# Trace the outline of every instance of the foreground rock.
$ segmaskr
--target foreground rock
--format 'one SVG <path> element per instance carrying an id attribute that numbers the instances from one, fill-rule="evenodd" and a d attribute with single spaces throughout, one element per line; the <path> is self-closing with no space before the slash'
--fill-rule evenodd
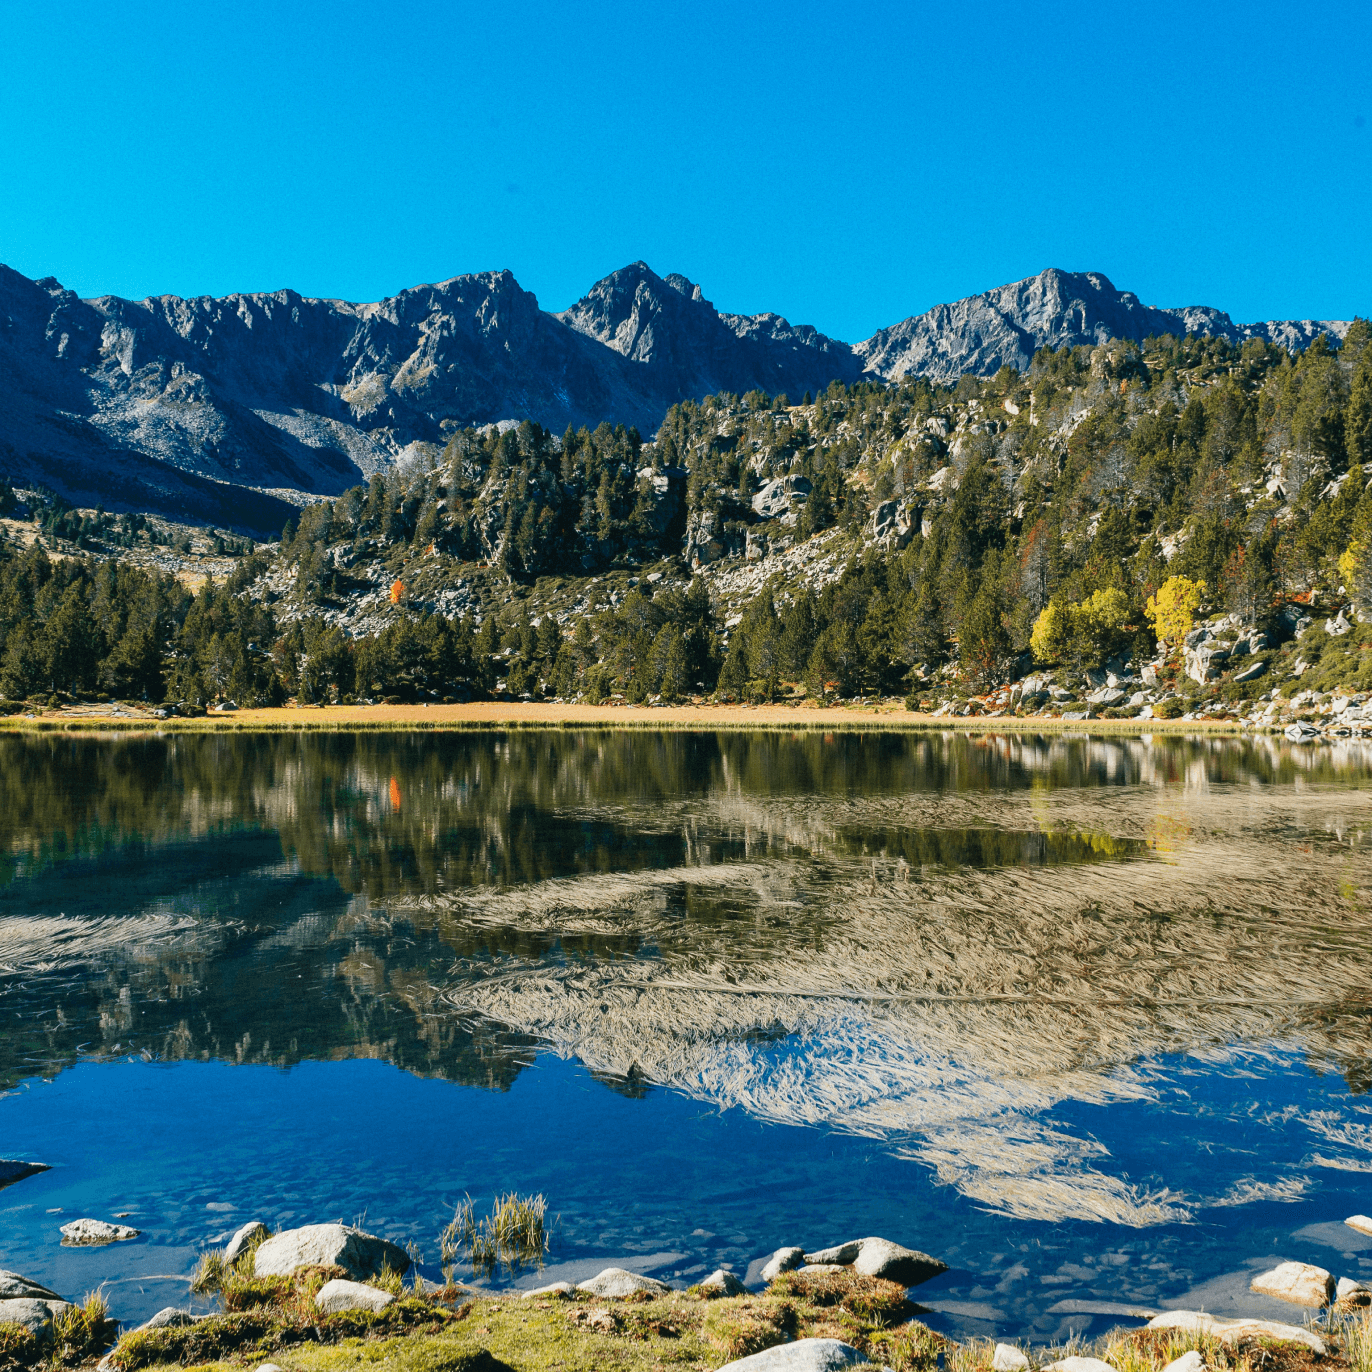
<path id="1" fill-rule="evenodd" d="M 992 1363 L 993 1372 L 1025 1372 L 1030 1366 L 1029 1359 L 1019 1348 L 999 1342 L 995 1348 Z"/>
<path id="2" fill-rule="evenodd" d="M 853 1265 L 854 1272 L 896 1282 L 908 1287 L 918 1285 L 948 1270 L 945 1263 L 926 1254 L 878 1237 L 869 1237 L 860 1241 L 860 1248 Z"/>
<path id="3" fill-rule="evenodd" d="M 577 1289 L 597 1296 L 609 1298 L 623 1298 L 640 1291 L 645 1291 L 655 1295 L 668 1293 L 671 1289 L 666 1283 L 630 1272 L 621 1268 L 607 1268 L 588 1280 L 578 1284 Z"/>
<path id="4" fill-rule="evenodd" d="M 343 1268 L 352 1280 L 378 1276 L 387 1267 L 399 1274 L 405 1273 L 410 1265 L 410 1259 L 403 1249 L 388 1241 L 353 1227 L 340 1224 L 322 1224 L 286 1231 L 267 1239 L 256 1251 L 254 1258 L 254 1273 L 257 1277 L 289 1275 L 301 1266 L 337 1266 Z"/>
<path id="5" fill-rule="evenodd" d="M 223 1262 L 227 1265 L 232 1265 L 259 1237 L 264 1240 L 270 1237 L 270 1231 L 264 1223 L 254 1220 L 240 1227 L 232 1236 L 223 1253 Z"/>
<path id="6" fill-rule="evenodd" d="M 761 1271 L 761 1278 L 769 1284 L 785 1271 L 794 1270 L 808 1261 L 803 1249 L 798 1247 L 784 1247 L 775 1251 L 772 1257 Z"/>
<path id="7" fill-rule="evenodd" d="M 731 1297 L 746 1294 L 746 1289 L 735 1273 L 722 1269 L 718 1269 L 698 1283 L 699 1290 L 710 1294 Z"/>
<path id="8" fill-rule="evenodd" d="M 845 1265 L 854 1263 L 865 1240 L 858 1240 L 819 1250 L 813 1253 L 807 1253 L 804 1258 L 805 1264 L 813 1266 L 822 1265 Z"/>
<path id="9" fill-rule="evenodd" d="M 29 1298 L 66 1303 L 57 1293 L 13 1271 L 0 1269 L 0 1300 Z"/>
<path id="10" fill-rule="evenodd" d="M 315 1296 L 315 1304 L 323 1313 L 332 1314 L 354 1309 L 363 1309 L 379 1313 L 395 1300 L 391 1293 L 366 1284 L 340 1279 L 333 1279 L 326 1283 Z"/>
<path id="11" fill-rule="evenodd" d="M 1335 1292 L 1336 1304 L 1343 1309 L 1364 1308 L 1372 1304 L 1372 1290 L 1362 1283 L 1346 1277 L 1338 1280 Z"/>
<path id="12" fill-rule="evenodd" d="M 559 1281 L 538 1288 L 520 1293 L 521 1298 L 542 1297 L 549 1297 L 562 1298 L 570 1296 L 574 1289 L 571 1283 L 564 1281 Z"/>
<path id="13" fill-rule="evenodd" d="M 1359 1214 L 1345 1219 L 1345 1224 L 1362 1234 L 1372 1236 L 1372 1217 Z"/>
<path id="14" fill-rule="evenodd" d="M 860 1350 L 838 1340 L 827 1338 L 810 1338 L 776 1346 L 725 1365 L 718 1372 L 831 1372 L 835 1369 L 868 1364 L 869 1360 Z"/>
<path id="15" fill-rule="evenodd" d="M 1101 1360 L 1089 1357 L 1071 1356 L 1047 1365 L 1046 1372 L 1116 1372 L 1110 1365 Z"/>
<path id="16" fill-rule="evenodd" d="M 1192 1350 L 1169 1362 L 1162 1372 L 1204 1372 L 1205 1365 L 1204 1358 L 1198 1350 Z"/>
<path id="17" fill-rule="evenodd" d="M 167 1307 L 158 1312 L 150 1319 L 138 1327 L 138 1332 L 174 1327 L 185 1327 L 211 1317 L 210 1315 L 194 1315 L 186 1311 L 173 1307 Z"/>
<path id="18" fill-rule="evenodd" d="M 1221 1319 L 1205 1312 L 1171 1311 L 1162 1313 L 1150 1320 L 1146 1327 L 1150 1329 L 1174 1328 L 1197 1333 L 1211 1333 L 1227 1344 L 1245 1338 L 1266 1338 L 1278 1341 L 1302 1344 L 1321 1356 L 1325 1356 L 1326 1348 L 1322 1339 L 1309 1329 L 1279 1322 L 1257 1319 Z"/>
<path id="19" fill-rule="evenodd" d="M 87 1218 L 82 1218 L 61 1226 L 64 1246 L 102 1245 L 120 1241 L 126 1241 L 139 1237 L 141 1231 L 124 1225 L 114 1224 Z"/>
<path id="20" fill-rule="evenodd" d="M 26 1297 L 0 1300 L 0 1324 L 13 1324 L 21 1326 L 30 1334 L 44 1340 L 52 1338 L 54 1320 L 71 1307 L 67 1302 Z"/>
<path id="21" fill-rule="evenodd" d="M 1310 1308 L 1321 1308 L 1332 1303 L 1335 1295 L 1335 1282 L 1330 1272 L 1317 1266 L 1295 1262 L 1286 1262 L 1252 1279 L 1250 1289 L 1256 1293 Z"/>

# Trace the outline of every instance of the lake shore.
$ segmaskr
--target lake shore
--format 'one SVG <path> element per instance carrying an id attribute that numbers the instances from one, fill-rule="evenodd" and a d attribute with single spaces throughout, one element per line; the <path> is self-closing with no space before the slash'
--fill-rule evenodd
<path id="1" fill-rule="evenodd" d="M 427 730 L 464 731 L 539 729 L 756 730 L 959 730 L 975 732 L 1052 732 L 1126 735 L 1159 734 L 1228 734 L 1280 732 L 1224 720 L 1067 719 L 1048 715 L 950 717 L 912 712 L 890 703 L 833 706 L 700 704 L 673 706 L 492 701 L 449 705 L 297 706 L 213 712 L 199 718 L 158 718 L 152 709 L 125 705 L 73 705 L 3 718 L 0 730 L 23 732 L 60 730 L 229 732 L 234 731 L 308 731 Z"/>

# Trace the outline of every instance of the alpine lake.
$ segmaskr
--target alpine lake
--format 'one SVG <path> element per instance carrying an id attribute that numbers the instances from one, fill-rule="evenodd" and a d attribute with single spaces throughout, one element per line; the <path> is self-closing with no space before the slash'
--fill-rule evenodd
<path id="1" fill-rule="evenodd" d="M 684 1286 L 720 1265 L 753 1280 L 772 1250 L 880 1235 L 944 1259 L 950 1270 L 912 1293 L 941 1332 L 1054 1341 L 1178 1307 L 1299 1321 L 1299 1310 L 1249 1292 L 1251 1274 L 1290 1259 L 1372 1279 L 1372 1241 L 1342 1223 L 1372 1208 L 1372 744 L 1296 745 L 1279 738 L 1097 737 L 1005 733 L 520 730 L 514 732 L 0 736 L 0 1156 L 50 1167 L 0 1190 L 0 1263 L 75 1298 L 98 1285 L 124 1322 L 186 1300 L 198 1256 L 251 1218 L 279 1227 L 341 1219 L 418 1248 L 422 1272 L 438 1275 L 439 1233 L 463 1197 L 544 1193 L 555 1221 L 545 1266 L 463 1275 L 479 1284 L 528 1287 L 621 1265 Z M 84 1216 L 136 1226 L 140 1238 L 100 1248 L 62 1247 L 59 1225 Z"/>

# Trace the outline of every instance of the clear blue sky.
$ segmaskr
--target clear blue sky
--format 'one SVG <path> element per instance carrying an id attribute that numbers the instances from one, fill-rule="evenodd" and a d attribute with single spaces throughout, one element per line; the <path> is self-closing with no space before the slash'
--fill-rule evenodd
<path id="1" fill-rule="evenodd" d="M 509 267 L 546 309 L 564 309 L 601 276 L 635 259 L 692 277 L 721 310 L 773 310 L 851 342 L 924 308 L 1053 267 L 1100 270 L 1153 305 L 1212 304 L 1240 319 L 1372 314 L 1372 4 L 845 4 L 291 3 L 0 2 L 0 260 L 31 276 L 51 274 L 83 295 L 209 294 L 282 288 L 364 301 L 464 272 Z"/>

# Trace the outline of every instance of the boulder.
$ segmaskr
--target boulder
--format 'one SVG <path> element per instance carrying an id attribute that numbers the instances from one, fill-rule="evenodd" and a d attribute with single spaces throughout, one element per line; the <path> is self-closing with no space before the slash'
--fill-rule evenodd
<path id="1" fill-rule="evenodd" d="M 855 1347 L 832 1338 L 808 1338 L 776 1346 L 724 1365 L 718 1372 L 833 1372 L 837 1369 L 868 1364 L 870 1360 Z"/>
<path id="2" fill-rule="evenodd" d="M 16 1272 L 0 1269 L 0 1299 L 28 1298 L 61 1302 L 63 1298 L 53 1291 L 27 1278 Z"/>
<path id="3" fill-rule="evenodd" d="M 113 1224 L 89 1218 L 82 1218 L 61 1226 L 64 1246 L 100 1245 L 129 1240 L 139 1237 L 140 1231 L 125 1225 Z"/>
<path id="4" fill-rule="evenodd" d="M 1308 741 L 1319 737 L 1320 731 L 1315 726 L 1304 721 L 1297 721 L 1288 726 L 1284 732 L 1287 739 L 1294 742 Z"/>
<path id="5" fill-rule="evenodd" d="M 197 1316 L 174 1307 L 167 1307 L 158 1312 L 150 1319 L 138 1327 L 138 1331 L 151 1330 L 173 1327 L 182 1327 L 192 1325 L 210 1316 L 206 1315 Z"/>
<path id="6" fill-rule="evenodd" d="M 800 1267 L 806 1260 L 804 1249 L 797 1247 L 784 1247 L 776 1250 L 761 1272 L 762 1279 L 769 1283 L 774 1280 L 783 1272 Z"/>
<path id="7" fill-rule="evenodd" d="M 1361 1234 L 1372 1236 L 1372 1217 L 1359 1214 L 1345 1219 L 1345 1224 Z"/>
<path id="8" fill-rule="evenodd" d="M 999 1342 L 995 1347 L 992 1363 L 993 1372 L 1026 1372 L 1030 1365 L 1029 1359 L 1019 1348 Z"/>
<path id="9" fill-rule="evenodd" d="M 859 1252 L 852 1266 L 857 1273 L 897 1282 L 908 1287 L 920 1284 L 948 1270 L 945 1263 L 922 1252 L 912 1250 L 880 1237 L 871 1237 L 861 1240 Z"/>
<path id="10" fill-rule="evenodd" d="M 240 1227 L 233 1235 L 223 1251 L 223 1262 L 227 1265 L 232 1265 L 259 1236 L 264 1240 L 270 1237 L 270 1231 L 264 1223 L 254 1220 Z"/>
<path id="11" fill-rule="evenodd" d="M 50 1169 L 48 1164 L 8 1159 L 0 1159 L 0 1188 L 4 1187 Z"/>
<path id="12" fill-rule="evenodd" d="M 1173 1328 L 1195 1333 L 1212 1334 L 1225 1343 L 1247 1338 L 1266 1338 L 1281 1342 L 1292 1342 L 1302 1344 L 1321 1356 L 1325 1356 L 1326 1348 L 1322 1339 L 1310 1329 L 1274 1321 L 1252 1318 L 1222 1319 L 1205 1312 L 1183 1311 L 1170 1311 L 1155 1316 L 1146 1327 L 1150 1329 Z"/>
<path id="13" fill-rule="evenodd" d="M 390 1292 L 365 1284 L 341 1279 L 334 1279 L 327 1282 L 316 1294 L 315 1303 L 322 1313 L 331 1314 L 354 1309 L 363 1309 L 378 1313 L 395 1300 Z"/>
<path id="14" fill-rule="evenodd" d="M 837 1264 L 844 1265 L 853 1263 L 858 1256 L 863 1240 L 856 1240 L 804 1254 L 804 1262 L 809 1265 Z"/>
<path id="15" fill-rule="evenodd" d="M 597 1296 L 609 1298 L 624 1298 L 642 1290 L 656 1295 L 669 1293 L 671 1289 L 666 1283 L 630 1272 L 625 1269 L 612 1267 L 605 1269 L 589 1280 L 578 1284 L 577 1289 Z"/>
<path id="16" fill-rule="evenodd" d="M 54 1320 L 70 1307 L 69 1303 L 59 1300 L 50 1300 L 23 1297 L 0 1300 L 0 1324 L 8 1323 L 19 1325 L 31 1334 L 43 1339 L 51 1338 Z"/>
<path id="17" fill-rule="evenodd" d="M 525 1291 L 520 1293 L 521 1298 L 538 1297 L 554 1297 L 559 1299 L 569 1297 L 574 1289 L 571 1283 L 564 1281 L 559 1281 L 531 1290 Z"/>
<path id="18" fill-rule="evenodd" d="M 1257 678 L 1265 673 L 1267 669 L 1266 661 L 1258 660 L 1232 676 L 1232 681 L 1239 683 L 1246 682 Z"/>
<path id="19" fill-rule="evenodd" d="M 1272 1270 L 1253 1277 L 1249 1288 L 1256 1293 L 1310 1308 L 1321 1308 L 1333 1302 L 1335 1289 L 1334 1277 L 1325 1269 L 1300 1262 L 1284 1262 Z"/>
<path id="20" fill-rule="evenodd" d="M 1096 1358 L 1077 1356 L 1071 1356 L 1046 1365 L 1049 1372 L 1116 1372 L 1110 1364 Z"/>
<path id="21" fill-rule="evenodd" d="M 1166 1365 L 1162 1372 L 1204 1372 L 1205 1364 L 1202 1354 L 1196 1350 L 1192 1350 L 1183 1354 Z"/>
<path id="22" fill-rule="evenodd" d="M 409 1256 L 395 1244 L 351 1226 L 334 1223 L 308 1226 L 280 1233 L 266 1240 L 256 1251 L 254 1258 L 254 1273 L 257 1277 L 290 1275 L 300 1265 L 340 1266 L 354 1281 L 376 1276 L 387 1266 L 401 1275 L 411 1266 Z"/>
<path id="23" fill-rule="evenodd" d="M 1362 1283 L 1346 1277 L 1338 1280 L 1335 1293 L 1336 1302 L 1344 1309 L 1365 1308 L 1372 1304 L 1372 1290 Z"/>
<path id="24" fill-rule="evenodd" d="M 794 1270 L 801 1273 L 818 1273 L 823 1274 L 844 1271 L 846 1265 L 838 1263 L 807 1263 Z"/>
<path id="25" fill-rule="evenodd" d="M 724 1269 L 718 1269 L 697 1284 L 703 1292 L 730 1297 L 746 1294 L 746 1289 L 738 1277 L 733 1273 Z"/>

